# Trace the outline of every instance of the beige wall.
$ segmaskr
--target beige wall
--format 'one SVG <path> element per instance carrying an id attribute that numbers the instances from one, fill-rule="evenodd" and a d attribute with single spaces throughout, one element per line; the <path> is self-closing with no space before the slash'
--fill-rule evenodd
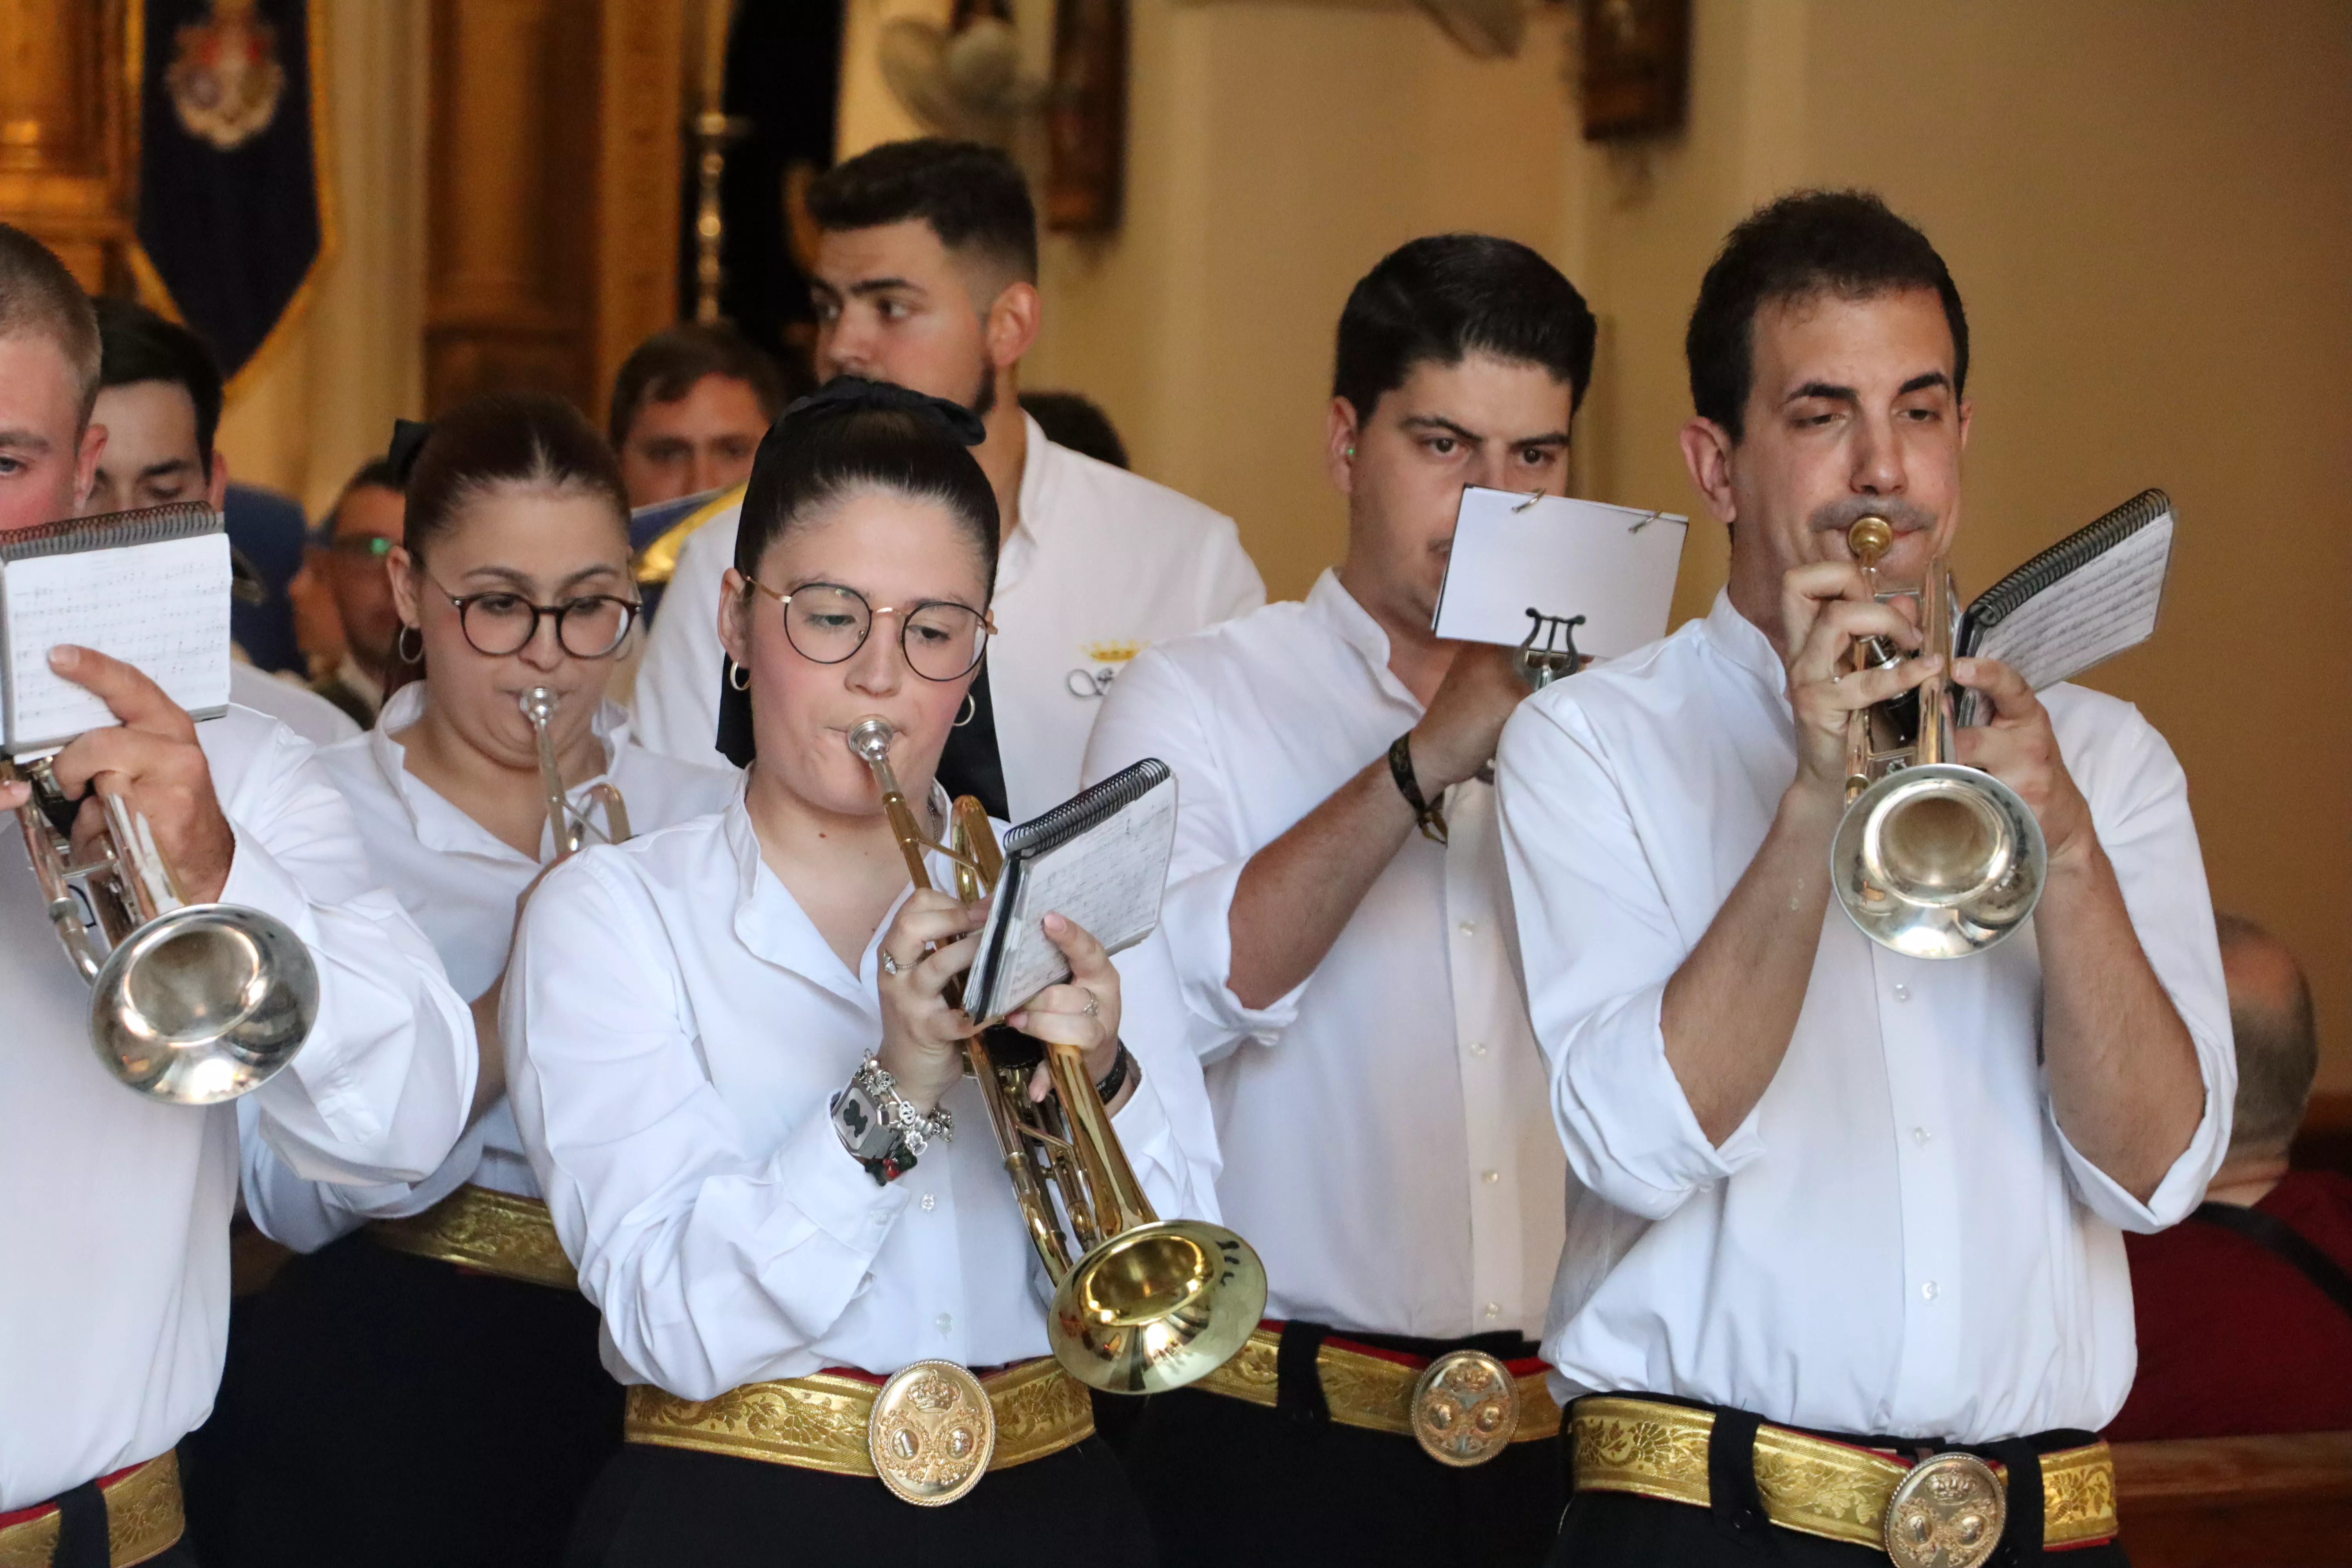
<path id="1" fill-rule="evenodd" d="M 2189 773 L 2217 900 L 2274 926 L 2304 954 L 2320 996 L 2326 1085 L 2352 1088 L 2351 680 L 2329 611 L 2352 601 L 2352 524 L 2340 486 L 2352 409 L 2352 14 L 2339 0 L 1696 0 L 1692 122 L 1683 136 L 1630 153 L 1581 145 L 1562 83 L 1559 8 L 1545 7 L 1519 59 L 1471 62 L 1412 10 L 1223 1 L 1135 0 L 1129 219 L 1116 237 L 1046 245 L 1047 326 L 1027 379 L 1089 392 L 1113 413 L 1143 469 L 1235 515 L 1276 595 L 1298 595 L 1340 548 L 1342 519 L 1317 457 L 1332 327 L 1349 284 L 1387 247 L 1414 234 L 1463 226 L 1524 238 L 1563 264 L 1603 317 L 1602 359 L 1580 433 L 1581 489 L 1609 500 L 1696 510 L 1672 438 L 1688 406 L 1679 338 L 1698 278 L 1726 229 L 1756 203 L 1799 184 L 1869 184 L 1924 225 L 1949 258 L 1971 310 L 1978 408 L 1960 574 L 1976 585 L 2148 484 L 2169 489 L 2185 520 L 2163 630 L 2090 680 L 2138 704 L 2171 740 Z M 1686 558 L 1676 615 L 1703 611 L 1723 574 L 1721 531 L 1702 522 Z M 848 151 L 895 130 L 854 59 L 843 107 Z M 919 9 L 930 0 L 854 0 L 855 8 Z M 1046 7 L 1027 0 L 1018 15 L 1034 37 Z"/>

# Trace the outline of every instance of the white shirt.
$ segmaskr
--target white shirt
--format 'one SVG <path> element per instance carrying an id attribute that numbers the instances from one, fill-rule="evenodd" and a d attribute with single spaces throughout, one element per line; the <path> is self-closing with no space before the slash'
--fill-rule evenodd
<path id="1" fill-rule="evenodd" d="M 2236 1072 L 2214 924 L 2181 771 L 2160 736 L 2126 703 L 2063 684 L 2042 692 L 2067 766 L 2085 797 L 2142 946 L 2193 1038 L 2207 1092 L 2200 1127 L 2147 1203 L 2138 1202 L 2081 1155 L 2057 1125 L 2038 1059 L 2042 961 L 2030 930 L 1986 953 L 1947 962 L 1906 958 L 1868 942 L 1832 900 L 1788 1053 L 1759 1104 L 1720 1147 L 1710 1146 L 1664 1055 L 1661 995 L 1756 854 L 1797 765 L 1781 663 L 1763 635 L 1719 595 L 1710 616 L 1625 659 L 1554 685 L 1525 704 L 1504 731 L 1497 784 L 1535 1028 L 1551 1065 L 1550 1102 L 1584 1195 L 1573 1207 L 1545 1347 L 1559 1391 L 1650 1391 L 1730 1405 L 1776 1421 L 1835 1431 L 1980 1442 L 2060 1427 L 2102 1428 L 2120 1407 L 2135 1371 L 2135 1329 L 2121 1229 L 2152 1232 L 2189 1214 L 2226 1150 Z"/>
<path id="2" fill-rule="evenodd" d="M 1231 900 L 1248 860 L 1374 761 L 1423 710 L 1390 668 L 1387 635 L 1327 571 L 1304 603 L 1282 603 L 1147 652 L 1118 679 L 1087 751 L 1087 777 L 1097 780 L 1145 756 L 1160 756 L 1178 775 L 1180 823 L 1161 922 L 1203 1055 L 1224 1164 L 1218 1193 L 1229 1223 L 1259 1250 L 1270 1277 L 1269 1315 L 1367 1331 L 1448 1339 L 1507 1329 L 1535 1334 L 1562 1237 L 1563 1158 L 1542 1106 L 1544 1074 L 1507 956 L 1507 898 L 1489 786 L 1465 783 L 1448 793 L 1449 845 L 1409 835 L 1307 982 L 1264 1009 L 1244 1008 L 1229 989 Z"/>
<path id="3" fill-rule="evenodd" d="M 551 874 L 528 907 L 504 995 L 502 1016 L 515 1114 L 583 1291 L 604 1313 L 604 1363 L 617 1379 L 704 1400 L 739 1384 L 845 1365 L 885 1374 L 924 1356 L 985 1367 L 1047 1353 L 1036 1263 L 975 1085 L 967 1079 L 947 1095 L 956 1133 L 894 1183 L 878 1186 L 838 1141 L 828 1105 L 881 1037 L 876 961 L 886 916 L 854 971 L 844 965 L 767 865 L 740 795 L 728 810 L 618 846 L 589 848 Z M 1185 1053 L 1154 1050 L 1129 1035 L 1144 1076 L 1114 1126 L 1158 1214 L 1214 1218 L 1213 1163 L 1162 1099 L 1197 1071 Z M 949 886 L 947 861 L 934 857 L 931 878 Z"/>
<path id="4" fill-rule="evenodd" d="M 237 1184 L 237 1110 L 162 1104 L 121 1086 L 88 1044 L 89 990 L 59 947 L 14 822 L 0 837 L 0 1512 L 36 1505 L 77 1484 L 165 1452 L 207 1415 L 221 1372 L 229 1303 L 228 1230 Z M 309 944 L 321 984 L 320 1013 L 311 1037 L 286 1070 L 244 1100 L 283 1159 L 311 1178 L 379 1182 L 416 1179 L 438 1164 L 462 1130 L 476 1073 L 472 1025 L 425 938 L 390 894 L 375 892 L 351 816 L 304 742 L 267 716 L 235 707 L 196 729 L 237 843 L 223 900 L 258 909 L 290 925 Z"/>
<path id="5" fill-rule="evenodd" d="M 308 689 L 240 660 L 233 660 L 230 668 L 230 700 L 278 720 L 316 747 L 331 746 L 360 734 L 360 727 L 342 710 Z"/>
<path id="6" fill-rule="evenodd" d="M 543 830 L 538 858 L 518 852 L 405 769 L 404 749 L 394 737 L 423 716 L 426 683 L 405 686 L 391 699 L 375 730 L 320 754 L 320 763 L 352 807 L 375 877 L 396 895 L 438 952 L 458 994 L 472 999 L 484 994 L 505 969 L 518 899 L 553 852 L 552 829 Z M 298 1250 L 312 1251 L 373 1217 L 419 1214 L 467 1183 L 533 1198 L 540 1195 L 503 1096 L 465 1134 L 437 1171 L 422 1183 L 369 1186 L 311 1183 L 299 1177 L 259 1138 L 245 1139 L 244 1174 L 247 1209 L 264 1233 Z M 631 741 L 624 710 L 607 701 L 592 722 L 608 760 L 605 771 L 569 791 L 574 809 L 588 810 L 594 785 L 610 782 L 622 795 L 633 831 L 642 833 L 724 808 L 735 790 L 735 772 L 656 755 Z M 590 819 L 604 827 L 600 809 Z"/>
<path id="7" fill-rule="evenodd" d="M 1001 550 L 992 611 L 998 630 L 987 650 L 989 679 L 1010 810 L 1017 821 L 1039 815 L 1076 793 L 1087 736 L 1105 691 L 1125 662 L 1150 643 L 1200 629 L 1265 604 L 1265 590 L 1231 520 L 1163 486 L 1048 442 L 1031 418 L 1016 527 Z M 734 563 L 740 506 L 715 517 L 687 541 L 654 624 L 635 697 L 641 740 L 656 751 L 697 761 L 713 754 L 722 653 L 716 628 L 723 574 Z"/>

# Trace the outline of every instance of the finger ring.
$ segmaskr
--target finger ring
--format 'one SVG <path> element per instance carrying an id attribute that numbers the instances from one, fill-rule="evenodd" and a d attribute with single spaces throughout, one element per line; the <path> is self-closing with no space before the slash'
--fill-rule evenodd
<path id="1" fill-rule="evenodd" d="M 893 976 L 898 975 L 904 972 L 902 966 L 887 950 L 881 950 L 878 953 L 878 963 L 884 973 Z"/>
<path id="2" fill-rule="evenodd" d="M 1089 990 L 1087 1003 L 1083 1010 L 1086 1016 L 1091 1017 L 1097 1016 L 1099 1013 L 1099 1001 Z"/>

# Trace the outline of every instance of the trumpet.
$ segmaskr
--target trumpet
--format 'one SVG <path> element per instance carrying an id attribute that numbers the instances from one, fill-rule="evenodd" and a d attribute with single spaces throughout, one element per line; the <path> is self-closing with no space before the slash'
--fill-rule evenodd
<path id="1" fill-rule="evenodd" d="M 1079 1382 L 1108 1393 L 1150 1394 L 1183 1387 L 1220 1367 L 1244 1345 L 1264 1312 L 1267 1285 L 1262 1263 L 1246 1241 L 1222 1226 L 1192 1219 L 1159 1220 L 1132 1171 L 1077 1047 L 1032 1041 L 1007 1029 L 977 1033 L 964 1043 L 967 1068 L 978 1084 L 1031 1238 L 1055 1288 L 1048 1313 L 1048 1341 L 1057 1362 Z M 969 904 L 993 890 L 1003 863 L 984 808 L 971 795 L 954 802 L 949 843 L 934 843 L 919 828 L 887 756 L 896 732 L 887 720 L 869 716 L 851 727 L 848 747 L 871 770 L 915 888 L 931 888 L 924 855 L 936 850 L 953 861 L 956 895 Z M 1055 1092 L 1033 1103 L 1027 1087 L 1042 1057 Z M 947 999 L 961 1005 L 961 978 L 950 980 Z"/>
<path id="2" fill-rule="evenodd" d="M 584 808 L 574 808 L 563 784 L 550 727 L 561 700 L 551 688 L 540 686 L 530 689 L 519 700 L 521 710 L 533 730 L 550 827 L 554 846 L 554 860 L 561 861 L 584 847 L 594 828 Z M 625 804 L 619 788 L 608 782 L 598 782 L 587 790 L 589 800 L 604 807 L 607 830 L 603 837 L 608 843 L 620 844 L 632 837 Z"/>
<path id="3" fill-rule="evenodd" d="M 222 903 L 188 903 L 144 816 L 116 794 L 100 791 L 106 827 L 90 858 L 76 860 L 69 830 L 76 809 L 55 780 L 52 754 L 27 761 L 0 758 L 0 784 L 26 782 L 33 797 L 16 812 L 29 858 L 60 942 L 91 990 L 89 1038 L 104 1066 L 121 1082 L 158 1100 L 197 1107 L 226 1102 L 261 1086 L 286 1066 L 306 1040 L 317 1018 L 320 989 L 314 962 L 299 935 L 258 910 Z"/>
<path id="4" fill-rule="evenodd" d="M 1949 673 L 1958 610 L 1957 586 L 1944 558 L 1932 562 L 1919 597 L 1923 656 L 1942 655 L 1945 667 L 1906 696 L 1855 710 L 1848 720 L 1847 806 L 1832 847 L 1832 878 L 1840 903 L 1865 936 L 1898 952 L 1928 959 L 1961 957 L 1988 950 L 2015 931 L 2033 911 L 2046 878 L 2047 848 L 2039 823 L 2020 795 L 1990 773 L 1953 762 L 1954 711 Z M 1850 527 L 1847 542 L 1876 593 L 1878 563 L 1893 543 L 1893 528 L 1884 518 L 1865 515 Z M 1890 640 L 1875 637 L 1857 639 L 1851 655 L 1853 671 L 1891 668 L 1905 656 Z"/>

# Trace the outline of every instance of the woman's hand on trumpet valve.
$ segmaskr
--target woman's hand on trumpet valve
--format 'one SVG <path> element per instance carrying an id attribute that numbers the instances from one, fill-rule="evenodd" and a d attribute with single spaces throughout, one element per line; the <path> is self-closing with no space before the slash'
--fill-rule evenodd
<path id="1" fill-rule="evenodd" d="M 1798 782 L 1842 800 L 1847 773 L 1847 733 L 1852 714 L 1916 688 L 1940 668 L 1937 657 L 1906 658 L 1889 669 L 1850 670 L 1849 651 L 1859 638 L 1882 635 L 1908 651 L 1918 648 L 1922 637 L 1915 622 L 1894 605 L 1877 602 L 1861 568 L 1845 562 L 1819 562 L 1792 569 L 1784 576 L 1782 601 L 1783 657 L 1798 743 Z"/>
<path id="2" fill-rule="evenodd" d="M 1109 1076 L 1118 1060 L 1121 1004 L 1120 975 L 1098 941 L 1087 931 L 1056 911 L 1044 917 L 1045 932 L 1071 963 L 1071 980 L 1045 989 L 1005 1019 L 1012 1026 L 1046 1043 L 1076 1047 L 1083 1052 L 1087 1080 L 1097 1084 Z M 1042 1064 L 1029 1084 L 1032 1101 L 1041 1101 L 1051 1089 L 1050 1079 Z"/>
<path id="3" fill-rule="evenodd" d="M 175 873 L 183 898 L 194 904 L 219 900 L 236 852 L 235 836 L 219 806 L 207 761 L 197 741 L 194 722 L 154 681 L 134 667 L 91 649 L 61 644 L 49 654 L 52 669 L 101 699 L 121 725 L 89 731 L 58 752 L 52 765 L 59 786 L 68 797 L 81 800 L 71 834 L 77 858 L 88 856 L 106 826 L 99 790 L 120 795 L 150 823 L 157 847 Z M 0 809 L 20 803 L 21 792 L 9 791 Z"/>
<path id="4" fill-rule="evenodd" d="M 900 1091 L 919 1110 L 929 1112 L 963 1074 L 961 1043 L 977 1031 L 964 1011 L 948 1003 L 943 992 L 950 979 L 967 971 L 976 956 L 978 943 L 959 940 L 980 929 L 988 914 L 986 900 L 967 906 L 949 893 L 922 888 L 911 894 L 884 934 L 877 955 L 884 1038 L 877 1053 L 881 1066 L 892 1075 Z"/>

